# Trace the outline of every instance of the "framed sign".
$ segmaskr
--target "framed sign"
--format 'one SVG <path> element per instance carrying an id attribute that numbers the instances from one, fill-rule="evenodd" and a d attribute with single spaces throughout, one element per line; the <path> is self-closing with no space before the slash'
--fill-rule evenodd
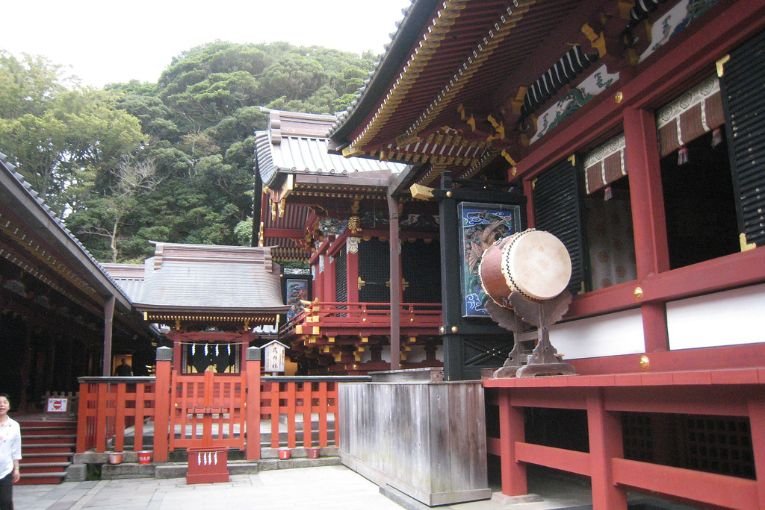
<path id="1" fill-rule="evenodd" d="M 462 202 L 457 205 L 460 225 L 459 238 L 461 259 L 460 264 L 460 270 L 462 313 L 462 317 L 487 317 L 488 313 L 485 308 L 486 295 L 481 285 L 478 269 L 484 249 L 497 240 L 512 234 L 520 230 L 520 205 L 515 205 Z"/>
<path id="2" fill-rule="evenodd" d="M 264 372 L 285 372 L 285 362 L 286 346 L 275 340 L 263 346 L 263 350 L 264 354 L 263 359 Z"/>
<path id="3" fill-rule="evenodd" d="M 46 410 L 47 413 L 68 413 L 68 398 L 60 397 L 50 397 L 47 399 Z"/>

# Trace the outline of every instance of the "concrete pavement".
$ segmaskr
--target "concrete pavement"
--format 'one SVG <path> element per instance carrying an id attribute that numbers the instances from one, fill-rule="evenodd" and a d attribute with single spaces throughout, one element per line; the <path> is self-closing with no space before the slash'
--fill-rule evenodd
<path id="1" fill-rule="evenodd" d="M 199 510 L 222 509 L 231 510 L 257 508 L 271 510 L 398 510 L 404 508 L 415 510 L 428 508 L 413 500 L 399 505 L 381 493 L 378 486 L 342 465 L 332 465 L 319 467 L 267 470 L 252 474 L 233 475 L 228 483 L 186 485 L 185 478 L 160 479 L 145 478 L 76 482 L 66 482 L 60 485 L 14 486 L 15 507 L 20 510 L 70 510 L 107 508 L 121 510 Z M 536 487 L 545 491 L 545 500 L 536 502 L 503 500 L 497 492 L 491 500 L 437 507 L 441 510 L 532 510 L 571 508 L 581 508 L 582 501 L 588 501 L 589 491 L 584 487 L 574 488 L 554 483 L 545 487 Z"/>

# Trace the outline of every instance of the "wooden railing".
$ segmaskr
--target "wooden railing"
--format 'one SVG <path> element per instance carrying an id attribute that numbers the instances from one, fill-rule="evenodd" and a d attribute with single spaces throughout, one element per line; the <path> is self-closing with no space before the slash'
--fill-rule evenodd
<path id="1" fill-rule="evenodd" d="M 173 382 L 171 392 L 169 450 L 199 446 L 207 447 L 211 446 L 244 449 L 245 437 L 246 380 L 244 373 L 236 374 L 223 374 L 217 375 L 212 372 L 202 374 L 173 374 Z"/>
<path id="2" fill-rule="evenodd" d="M 156 382 L 154 377 L 81 377 L 80 384 L 78 410 L 77 453 L 92 449 L 99 452 L 108 450 L 121 451 L 127 449 L 141 450 L 145 447 L 144 426 L 154 418 L 156 409 Z M 126 435 L 133 438 L 133 445 L 126 444 Z"/>
<path id="3" fill-rule="evenodd" d="M 337 431 L 335 427 L 337 416 L 337 393 L 339 380 L 350 379 L 341 377 L 308 377 L 299 379 L 278 377 L 265 377 L 261 386 L 261 419 L 265 423 L 270 423 L 270 447 L 275 448 L 282 446 L 293 448 L 300 445 L 306 448 L 315 446 L 324 447 L 337 443 Z M 280 423 L 286 423 L 286 430 L 280 430 Z"/>
<path id="4" fill-rule="evenodd" d="M 247 459 L 256 460 L 261 457 L 261 447 L 326 447 L 336 445 L 338 440 L 336 427 L 338 412 L 337 401 L 338 385 L 342 382 L 366 381 L 369 377 L 261 377 L 259 351 L 256 359 L 248 359 L 245 371 L 238 375 L 205 373 L 192 375 L 170 374 L 170 360 L 157 361 L 157 377 L 80 377 L 77 447 L 77 453 L 133 450 L 137 451 L 152 446 L 156 463 L 166 461 L 171 450 L 209 446 L 244 450 Z"/>
<path id="5" fill-rule="evenodd" d="M 390 328 L 391 307 L 389 303 L 361 302 L 310 302 L 303 311 L 282 327 L 280 334 L 303 333 L 302 328 L 310 327 L 329 328 L 353 327 L 357 329 L 361 326 L 368 328 Z M 408 329 L 437 329 L 441 324 L 441 303 L 402 303 L 399 310 L 402 333 Z"/>

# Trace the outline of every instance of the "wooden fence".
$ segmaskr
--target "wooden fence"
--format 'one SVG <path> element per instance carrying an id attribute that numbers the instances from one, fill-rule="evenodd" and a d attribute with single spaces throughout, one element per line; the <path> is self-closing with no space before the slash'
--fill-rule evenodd
<path id="1" fill-rule="evenodd" d="M 77 453 L 152 449 L 156 463 L 166 461 L 170 451 L 183 448 L 204 447 L 236 448 L 245 451 L 246 459 L 255 460 L 261 458 L 261 447 L 324 447 L 337 445 L 337 400 L 338 386 L 340 382 L 368 380 L 364 377 L 262 377 L 260 373 L 260 350 L 249 348 L 245 369 L 241 374 L 206 374 L 180 375 L 172 372 L 168 352 L 158 356 L 156 377 L 81 377 L 78 416 Z"/>

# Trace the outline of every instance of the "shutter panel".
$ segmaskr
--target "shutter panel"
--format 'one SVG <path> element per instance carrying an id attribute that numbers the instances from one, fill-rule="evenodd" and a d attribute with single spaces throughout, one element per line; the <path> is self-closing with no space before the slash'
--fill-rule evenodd
<path id="1" fill-rule="evenodd" d="M 347 256 L 345 250 L 341 249 L 337 254 L 334 261 L 335 265 L 335 302 L 347 302 L 348 298 L 347 285 Z"/>
<path id="2" fill-rule="evenodd" d="M 422 240 L 403 243 L 401 252 L 403 275 L 409 286 L 403 292 L 404 297 L 403 301 L 409 303 L 441 303 L 440 246 L 437 241 L 427 243 Z"/>
<path id="3" fill-rule="evenodd" d="M 382 241 L 373 237 L 372 239 L 359 241 L 359 275 L 365 284 L 359 291 L 359 300 L 362 302 L 390 302 L 390 297 L 389 287 L 385 283 L 389 281 L 390 273 L 389 246 L 388 241 Z"/>
<path id="4" fill-rule="evenodd" d="M 550 232 L 559 238 L 569 251 L 572 264 L 572 275 L 568 288 L 573 294 L 580 292 L 585 275 L 585 264 L 581 204 L 579 192 L 579 170 L 568 161 L 564 160 L 541 174 L 536 178 L 534 186 L 534 203 L 536 228 Z"/>
<path id="5" fill-rule="evenodd" d="M 761 246 L 765 246 L 765 31 L 748 41 L 730 53 L 730 61 L 724 66 L 724 74 L 721 78 L 721 86 L 727 117 L 726 129 L 729 142 L 730 159 L 737 202 L 737 210 L 740 230 L 746 237 L 746 241 Z"/>

